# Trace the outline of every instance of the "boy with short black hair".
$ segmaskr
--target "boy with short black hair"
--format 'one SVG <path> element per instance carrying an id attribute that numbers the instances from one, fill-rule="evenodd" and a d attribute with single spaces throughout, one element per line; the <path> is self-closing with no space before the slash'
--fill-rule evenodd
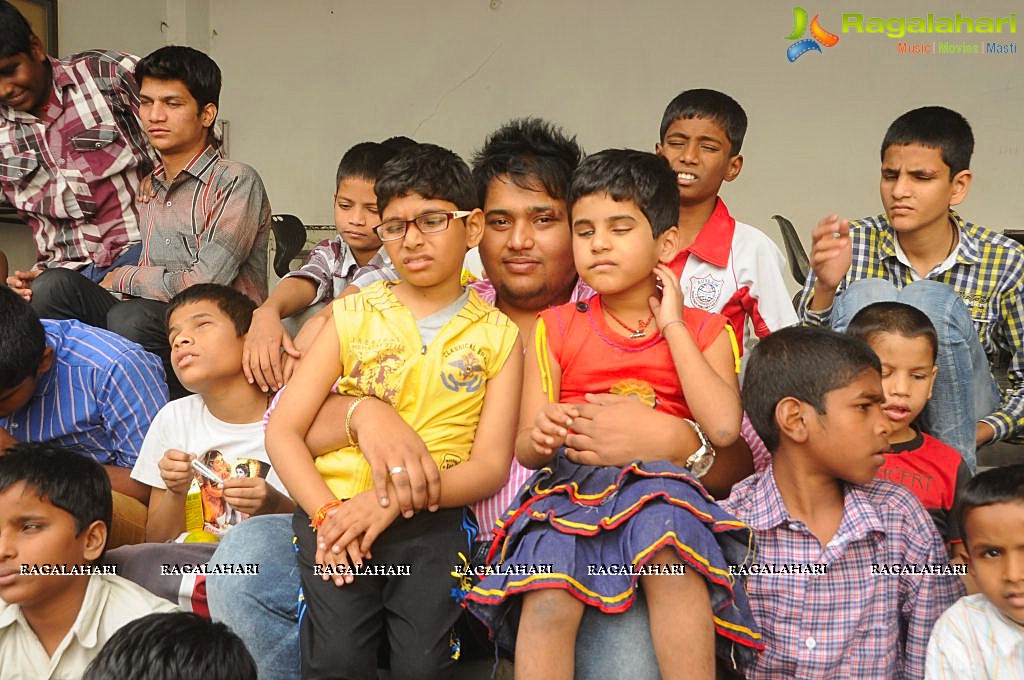
<path id="1" fill-rule="evenodd" d="M 914 493 L 929 512 L 944 540 L 949 544 L 960 540 L 958 523 L 953 515 L 960 494 L 971 476 L 966 464 L 956 450 L 921 430 L 916 421 L 930 399 L 936 374 L 937 337 L 934 326 L 924 313 L 912 306 L 896 302 L 880 302 L 869 305 L 856 314 L 847 329 L 847 334 L 866 342 L 879 357 L 882 367 L 882 383 L 885 399 L 882 409 L 892 424 L 888 440 L 892 448 L 878 474 L 879 478 L 903 485 Z"/>
<path id="2" fill-rule="evenodd" d="M 3 548 L 0 558 L 0 596 L 5 604 L 0 607 L 0 678 L 78 678 L 106 640 L 127 622 L 153 611 L 169 611 L 175 607 L 120 577 L 101 570 L 94 574 L 92 567 L 104 551 L 112 513 L 111 490 L 107 476 L 96 462 L 58 446 L 43 443 L 17 445 L 0 458 L 0 532 Z M 43 575 L 21 573 L 35 567 L 66 572 Z"/>
<path id="3" fill-rule="evenodd" d="M 187 678 L 201 678 L 205 680 L 257 680 L 257 669 L 252 657 L 241 639 L 224 624 L 210 621 L 191 612 L 152 613 L 127 624 L 111 637 L 87 668 L 82 680 L 177 680 Z"/>
<path id="4" fill-rule="evenodd" d="M 382 220 L 376 230 L 402 280 L 381 282 L 333 302 L 333 324 L 322 328 L 271 415 L 267 429 L 267 444 L 272 460 L 299 506 L 293 519 L 306 610 L 300 621 L 302 676 L 372 677 L 376 672 L 380 640 L 386 629 L 391 652 L 390 670 L 397 677 L 437 677 L 451 667 L 455 641 L 449 631 L 459 616 L 459 581 L 451 575 L 461 553 L 468 556 L 475 529 L 463 506 L 497 492 L 509 470 L 523 361 L 517 328 L 509 319 L 461 285 L 464 254 L 479 241 L 483 221 L 469 167 L 451 151 L 425 143 L 405 150 L 385 165 L 375 187 Z M 347 410 L 347 426 L 362 401 L 371 397 L 391 404 L 423 440 L 441 472 L 440 510 L 399 517 L 398 503 L 380 507 L 369 467 L 349 426 L 347 447 L 313 458 L 304 439 L 315 415 L 330 391 L 358 397 Z M 349 564 L 373 568 L 410 564 L 409 575 L 373 577 L 352 574 Z M 409 474 L 401 465 L 389 470 L 393 477 Z"/>
<path id="5" fill-rule="evenodd" d="M 961 498 L 959 518 L 970 571 L 981 592 L 961 599 L 946 611 L 936 624 L 928 646 L 926 676 L 927 680 L 952 680 L 1004 678 L 1019 678 L 1024 667 L 1024 465 L 1018 464 L 984 471 L 969 482 Z"/>
<path id="6" fill-rule="evenodd" d="M 754 340 L 798 321 L 783 276 L 785 260 L 777 245 L 760 230 L 735 220 L 718 194 L 723 182 L 731 182 L 739 176 L 744 161 L 740 152 L 747 126 L 747 117 L 741 106 L 726 94 L 711 89 L 693 89 L 682 92 L 668 104 L 662 118 L 659 143 L 655 145 L 656 152 L 667 160 L 676 173 L 679 196 L 678 226 L 682 250 L 670 266 L 678 274 L 687 306 L 727 316 L 743 347 L 748 349 Z"/>
<path id="7" fill-rule="evenodd" d="M 167 330 L 173 366 L 180 382 L 194 394 L 168 403 L 152 421 L 131 477 L 151 487 L 146 541 L 157 542 L 173 540 L 186 530 L 186 498 L 196 479 L 191 461 L 216 449 L 224 470 L 234 470 L 238 459 L 254 460 L 269 465 L 262 437 L 262 418 L 268 404 L 268 396 L 244 378 L 241 368 L 242 349 L 255 306 L 253 301 L 230 287 L 213 284 L 197 284 L 176 295 L 167 306 Z M 273 468 L 264 476 L 225 475 L 220 487 L 209 488 L 203 506 L 218 508 L 205 515 L 205 531 L 219 536 L 240 518 L 232 509 L 251 515 L 287 512 L 294 508 Z"/>
<path id="8" fill-rule="evenodd" d="M 736 485 L 723 506 L 754 529 L 759 562 L 771 565 L 801 565 L 797 574 L 750 576 L 745 586 L 756 618 L 761 624 L 766 648 L 746 671 L 750 680 L 787 677 L 920 678 L 924 672 L 926 646 L 935 619 L 965 591 L 955 574 L 905 573 L 923 567 L 949 565 L 941 539 L 920 503 L 906 488 L 875 479 L 889 446 L 890 422 L 880 408 L 884 401 L 878 356 L 862 341 L 823 329 L 792 326 L 765 337 L 751 353 L 743 387 L 744 403 L 752 423 L 774 457 L 771 467 Z M 876 572 L 879 565 L 900 565 L 900 575 Z"/>
<path id="9" fill-rule="evenodd" d="M 988 442 L 1016 438 L 1024 419 L 1024 299 L 1019 284 L 1024 276 L 1024 248 L 1010 238 L 962 219 L 953 208 L 965 200 L 973 177 L 968 165 L 975 144 L 971 127 L 961 114 L 944 107 L 927 106 L 904 113 L 891 124 L 882 143 L 880 193 L 885 213 L 851 222 L 833 214 L 820 221 L 812 234 L 811 268 L 798 306 L 803 322 L 843 330 L 859 309 L 875 301 L 897 300 L 921 309 L 935 325 L 939 340 L 934 394 L 922 416 L 922 428 L 958 450 L 972 471 L 976 468 L 976 448 Z M 1002 351 L 1010 354 L 1009 387 L 1001 396 L 991 372 Z"/>
<path id="10" fill-rule="evenodd" d="M 366 270 L 390 268 L 391 264 L 374 230 L 380 220 L 374 185 L 383 165 L 402 149 L 416 143 L 406 137 L 393 137 L 381 142 L 362 142 L 351 147 L 341 158 L 336 173 L 334 200 L 334 221 L 338 236 L 320 243 L 311 251 L 305 265 L 284 276 L 265 301 L 256 309 L 243 356 L 243 367 L 247 378 L 257 383 L 264 391 L 280 389 L 283 384 L 282 351 L 297 359 L 299 353 L 282 322 L 285 318 L 318 304 L 328 302 L 342 293 L 356 275 Z"/>

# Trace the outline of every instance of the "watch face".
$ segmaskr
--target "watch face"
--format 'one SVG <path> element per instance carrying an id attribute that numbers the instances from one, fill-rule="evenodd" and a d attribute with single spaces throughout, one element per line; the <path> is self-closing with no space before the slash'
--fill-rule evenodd
<path id="1" fill-rule="evenodd" d="M 695 477 L 700 478 L 706 475 L 713 465 L 715 458 L 713 453 L 705 452 L 695 457 L 692 457 L 687 463 L 688 468 Z"/>

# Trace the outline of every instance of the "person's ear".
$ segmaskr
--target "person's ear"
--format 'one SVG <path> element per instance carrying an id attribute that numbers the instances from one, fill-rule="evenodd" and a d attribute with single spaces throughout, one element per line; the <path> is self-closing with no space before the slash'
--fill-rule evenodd
<path id="1" fill-rule="evenodd" d="M 36 372 L 36 378 L 40 377 L 51 369 L 53 363 L 54 351 L 52 347 L 47 345 L 44 349 L 43 354 Z"/>
<path id="2" fill-rule="evenodd" d="M 103 552 L 107 541 L 107 526 L 102 520 L 94 520 L 84 531 L 85 535 L 84 552 L 85 559 L 91 562 L 97 560 Z"/>
<path id="3" fill-rule="evenodd" d="M 793 397 L 785 397 L 776 404 L 775 411 L 775 419 L 780 431 L 786 438 L 799 443 L 805 442 L 808 437 L 807 416 L 806 411 L 811 406 Z"/>
<path id="4" fill-rule="evenodd" d="M 740 153 L 730 157 L 724 179 L 725 181 L 730 182 L 737 178 L 741 171 L 743 164 L 743 157 Z"/>
<path id="5" fill-rule="evenodd" d="M 951 184 L 951 194 L 949 204 L 951 206 L 955 206 L 961 203 L 967 196 L 972 179 L 972 172 L 968 169 L 964 169 L 956 174 L 952 179 Z"/>
<path id="6" fill-rule="evenodd" d="M 201 123 L 204 128 L 209 128 L 213 125 L 218 113 L 218 109 L 216 105 L 211 102 L 203 106 L 199 116 Z"/>
<path id="7" fill-rule="evenodd" d="M 938 372 L 938 367 L 937 365 L 932 368 L 929 380 L 929 390 L 928 394 L 927 399 L 931 399 L 935 380 Z"/>
<path id="8" fill-rule="evenodd" d="M 481 209 L 476 208 L 465 218 L 466 230 L 467 250 L 477 246 L 481 240 L 484 228 L 484 214 Z"/>
<path id="9" fill-rule="evenodd" d="M 658 255 L 658 261 L 667 264 L 675 258 L 679 251 L 678 226 L 671 226 L 658 237 L 657 249 Z"/>
<path id="10" fill-rule="evenodd" d="M 656 142 L 654 149 L 654 153 L 657 155 L 661 156 L 662 154 L 662 145 L 660 142 Z"/>
<path id="11" fill-rule="evenodd" d="M 29 43 L 29 56 L 35 61 L 42 62 L 46 60 L 46 52 L 37 36 L 34 34 L 30 36 Z"/>

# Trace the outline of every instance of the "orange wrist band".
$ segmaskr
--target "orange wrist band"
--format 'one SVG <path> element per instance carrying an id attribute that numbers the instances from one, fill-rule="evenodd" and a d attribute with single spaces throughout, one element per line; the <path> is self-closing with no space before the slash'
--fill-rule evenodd
<path id="1" fill-rule="evenodd" d="M 334 508 L 342 505 L 342 501 L 336 499 L 322 505 L 316 512 L 312 518 L 309 526 L 315 531 L 322 525 L 326 518 L 326 515 Z"/>

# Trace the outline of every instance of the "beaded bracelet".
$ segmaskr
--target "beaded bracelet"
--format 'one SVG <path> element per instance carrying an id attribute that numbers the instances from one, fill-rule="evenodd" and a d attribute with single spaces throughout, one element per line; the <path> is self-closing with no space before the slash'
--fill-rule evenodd
<path id="1" fill-rule="evenodd" d="M 334 508 L 342 505 L 342 501 L 336 499 L 322 505 L 315 513 L 310 522 L 310 526 L 314 531 L 318 530 L 325 520 L 328 513 Z"/>
<path id="2" fill-rule="evenodd" d="M 350 444 L 353 445 L 357 444 L 357 441 L 351 427 L 352 420 L 356 407 L 364 401 L 371 398 L 370 396 L 362 396 L 351 403 L 347 411 L 345 422 L 345 430 Z"/>

